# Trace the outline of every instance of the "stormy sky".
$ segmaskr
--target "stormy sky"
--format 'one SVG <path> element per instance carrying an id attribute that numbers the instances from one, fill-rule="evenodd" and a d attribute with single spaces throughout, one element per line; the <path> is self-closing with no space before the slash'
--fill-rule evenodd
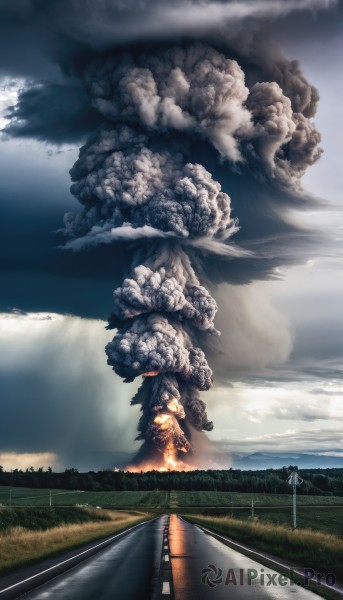
<path id="1" fill-rule="evenodd" d="M 232 168 L 229 175 L 217 132 L 203 130 L 204 144 L 189 143 L 189 153 L 199 162 L 203 154 L 231 200 L 240 228 L 234 243 L 252 254 L 225 262 L 208 255 L 203 260 L 204 276 L 219 307 L 215 325 L 223 334 L 208 352 L 216 384 L 206 396 L 209 419 L 215 422 L 213 431 L 206 434 L 221 466 L 232 464 L 232 455 L 243 453 L 309 453 L 343 457 L 340 406 L 343 394 L 342 246 L 341 157 L 342 120 L 340 116 L 343 87 L 340 63 L 343 48 L 342 3 L 326 0 L 283 2 L 275 0 L 201 2 L 178 0 L 140 2 L 101 2 L 20 0 L 0 3 L 0 170 L 1 211 L 0 378 L 2 417 L 0 421 L 0 464 L 11 466 L 52 465 L 100 468 L 125 462 L 139 447 L 135 439 L 139 410 L 128 403 L 138 384 L 125 384 L 107 367 L 104 347 L 114 336 L 104 328 L 112 307 L 112 293 L 126 267 L 131 248 L 121 242 L 87 247 L 78 252 L 60 248 L 66 242 L 62 231 L 64 214 L 79 210 L 71 191 L 69 171 L 77 159 L 79 149 L 102 122 L 84 78 L 89 64 L 106 56 L 146 56 L 157 45 L 211 44 L 244 62 L 246 75 L 252 84 L 271 71 L 276 58 L 285 65 L 285 80 L 291 67 L 283 60 L 298 60 L 305 77 L 320 93 L 314 124 L 321 134 L 322 155 L 301 179 L 307 194 L 275 185 L 256 176 L 262 167 L 257 163 L 249 170 Z M 215 150 L 208 150 L 206 138 L 215 139 Z"/>

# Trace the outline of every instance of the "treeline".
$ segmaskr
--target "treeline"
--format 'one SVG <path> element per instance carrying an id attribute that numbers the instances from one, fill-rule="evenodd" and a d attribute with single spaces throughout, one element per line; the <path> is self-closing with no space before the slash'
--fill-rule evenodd
<path id="1" fill-rule="evenodd" d="M 80 474 L 76 468 L 67 469 L 61 473 L 54 473 L 50 467 L 46 470 L 42 468 L 36 470 L 32 468 L 25 471 L 16 469 L 10 472 L 5 472 L 0 466 L 0 485 L 4 486 L 77 490 L 98 491 L 147 491 L 152 490 L 213 491 L 269 493 L 281 494 L 290 492 L 290 487 L 287 481 L 290 471 L 298 468 L 292 465 L 279 469 L 270 469 L 258 471 L 226 470 L 200 470 L 189 472 L 178 472 L 174 471 L 166 472 L 151 471 L 143 473 L 132 473 L 125 471 L 112 471 L 104 470 L 96 472 L 92 471 Z M 298 494 L 311 495 L 343 496 L 343 469 L 331 468 L 333 469 L 305 469 L 298 472 L 304 481 L 298 489 Z"/>

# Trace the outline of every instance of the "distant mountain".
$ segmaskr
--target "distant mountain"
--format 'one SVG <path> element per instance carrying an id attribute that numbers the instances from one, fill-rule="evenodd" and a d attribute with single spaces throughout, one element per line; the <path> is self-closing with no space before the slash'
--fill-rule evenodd
<path id="1" fill-rule="evenodd" d="M 311 454 L 291 452 L 283 453 L 261 453 L 258 452 L 250 454 L 233 454 L 233 469 L 252 470 L 275 468 L 281 468 L 284 466 L 295 465 L 301 468 L 343 468 L 343 457 L 331 456 L 320 454 Z"/>

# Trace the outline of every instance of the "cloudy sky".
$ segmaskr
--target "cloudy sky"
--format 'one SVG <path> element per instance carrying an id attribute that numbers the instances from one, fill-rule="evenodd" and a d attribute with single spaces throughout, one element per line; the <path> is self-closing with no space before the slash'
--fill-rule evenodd
<path id="1" fill-rule="evenodd" d="M 113 290 L 125 265 L 125 246 L 112 245 L 76 252 L 61 249 L 64 212 L 77 210 L 77 202 L 70 192 L 70 171 L 87 136 L 102 122 L 98 113 L 92 108 L 80 75 L 93 55 L 136 44 L 153 44 L 164 40 L 221 38 L 242 57 L 245 45 L 257 48 L 260 40 L 270 38 L 269 52 L 279 52 L 289 60 L 298 59 L 306 77 L 319 91 L 320 99 L 314 121 L 322 136 L 323 156 L 308 169 L 301 183 L 309 194 L 300 211 L 295 203 L 288 202 L 284 228 L 263 225 L 261 214 L 270 203 L 263 204 L 264 185 L 257 180 L 246 190 L 250 200 L 235 203 L 233 187 L 223 178 L 241 226 L 236 242 L 245 245 L 253 221 L 255 229 L 253 240 L 263 240 L 263 258 L 231 264 L 227 276 L 217 277 L 212 290 L 219 307 L 215 326 L 223 332 L 219 343 L 208 358 L 215 375 L 215 388 L 203 394 L 214 429 L 208 434 L 210 451 L 221 452 L 220 465 L 233 465 L 233 455 L 256 453 L 303 453 L 343 458 L 342 413 L 343 386 L 342 245 L 343 236 L 341 143 L 343 131 L 340 115 L 343 86 L 341 59 L 343 50 L 342 3 L 331 1 L 282 2 L 275 0 L 201 2 L 190 0 L 140 3 L 139 10 L 131 2 L 86 2 L 81 12 L 81 1 L 20 1 L 1 4 L 0 59 L 0 193 L 1 201 L 0 388 L 2 415 L 0 421 L 0 463 L 8 468 L 33 466 L 96 468 L 123 463 L 140 447 L 135 438 L 140 409 L 129 402 L 139 383 L 124 384 L 106 364 L 104 348 L 114 333 L 105 329 Z M 227 267 L 209 262 L 209 270 L 224 272 Z M 226 167 L 219 159 L 214 169 L 219 173 Z"/>

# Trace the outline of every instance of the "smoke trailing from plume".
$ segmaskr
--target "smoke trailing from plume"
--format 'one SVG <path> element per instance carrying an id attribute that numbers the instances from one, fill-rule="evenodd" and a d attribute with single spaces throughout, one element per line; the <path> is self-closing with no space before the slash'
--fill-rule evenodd
<path id="1" fill-rule="evenodd" d="M 143 375 L 143 382 L 132 402 L 142 406 L 138 437 L 161 452 L 165 458 L 181 456 L 191 451 L 190 430 L 212 430 L 200 392 L 212 386 L 212 372 L 200 347 L 198 331 L 216 336 L 214 322 L 217 306 L 206 287 L 203 268 L 208 256 L 220 256 L 222 260 L 246 256 L 247 252 L 233 244 L 232 237 L 239 227 L 232 213 L 230 197 L 201 161 L 192 159 L 193 149 L 198 142 L 215 152 L 228 174 L 248 170 L 252 176 L 269 182 L 280 189 L 302 194 L 300 180 L 307 167 L 320 158 L 319 135 L 311 119 L 315 114 L 318 94 L 303 76 L 298 64 L 279 60 L 259 68 L 260 80 L 252 76 L 245 57 L 240 65 L 235 50 L 234 57 L 209 45 L 190 42 L 179 46 L 172 45 L 131 52 L 127 50 L 96 59 L 86 68 L 83 80 L 93 106 L 104 119 L 104 125 L 90 136 L 71 171 L 73 183 L 71 190 L 83 207 L 79 213 L 65 215 L 65 231 L 69 238 L 67 247 L 77 250 L 88 246 L 126 240 L 135 246 L 134 259 L 113 297 L 114 305 L 108 327 L 119 330 L 106 348 L 109 366 L 127 382 Z"/>

